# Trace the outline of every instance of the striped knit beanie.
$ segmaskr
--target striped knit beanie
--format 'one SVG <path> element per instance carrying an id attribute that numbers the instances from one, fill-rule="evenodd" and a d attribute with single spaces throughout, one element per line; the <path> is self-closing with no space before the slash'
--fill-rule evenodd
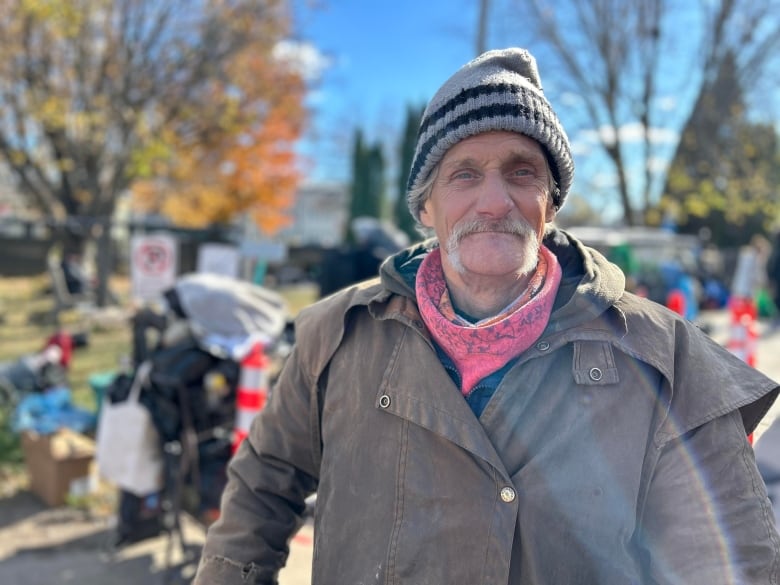
<path id="1" fill-rule="evenodd" d="M 407 200 L 412 216 L 418 220 L 422 201 L 410 199 L 409 192 L 420 187 L 449 149 L 465 138 L 491 131 L 510 131 L 520 133 L 536 140 L 544 147 L 558 188 L 554 203 L 559 208 L 564 202 L 573 181 L 574 165 L 567 136 L 552 108 L 543 93 L 535 59 L 527 50 L 515 48 L 487 52 L 466 64 L 447 80 L 434 96 L 424 111 L 407 186 Z"/>

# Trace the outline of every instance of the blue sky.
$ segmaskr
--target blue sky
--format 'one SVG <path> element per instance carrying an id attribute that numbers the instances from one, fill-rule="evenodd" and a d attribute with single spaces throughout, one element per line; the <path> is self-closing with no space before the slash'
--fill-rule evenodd
<path id="1" fill-rule="evenodd" d="M 354 0 L 330 0 L 326 6 L 312 10 L 298 8 L 296 23 L 298 40 L 310 43 L 316 48 L 324 66 L 319 81 L 315 82 L 308 103 L 313 113 L 312 129 L 301 149 L 318 164 L 310 174 L 313 179 L 344 180 L 349 174 L 349 147 L 354 127 L 362 127 L 369 140 L 391 140 L 403 125 L 406 105 L 422 105 L 430 98 L 443 81 L 461 65 L 474 56 L 474 28 L 476 9 L 474 0 L 397 0 L 393 2 L 373 2 Z"/>

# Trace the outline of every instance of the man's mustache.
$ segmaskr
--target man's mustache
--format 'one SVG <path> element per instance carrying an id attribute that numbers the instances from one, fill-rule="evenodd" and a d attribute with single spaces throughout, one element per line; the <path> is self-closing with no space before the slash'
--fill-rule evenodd
<path id="1" fill-rule="evenodd" d="M 529 224 L 522 220 L 511 220 L 507 219 L 495 220 L 486 220 L 474 219 L 456 225 L 448 239 L 448 248 L 455 247 L 467 236 L 472 234 L 489 232 L 498 233 L 504 233 L 517 236 L 521 238 L 534 236 L 535 233 Z"/>

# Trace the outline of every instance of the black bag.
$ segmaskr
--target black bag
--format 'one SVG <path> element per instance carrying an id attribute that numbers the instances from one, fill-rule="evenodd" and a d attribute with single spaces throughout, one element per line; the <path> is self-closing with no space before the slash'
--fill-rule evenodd
<path id="1" fill-rule="evenodd" d="M 116 547 L 122 546 L 158 536 L 164 530 L 162 508 L 161 504 L 162 498 L 160 492 L 140 497 L 125 491 L 119 491 L 119 506 Z"/>

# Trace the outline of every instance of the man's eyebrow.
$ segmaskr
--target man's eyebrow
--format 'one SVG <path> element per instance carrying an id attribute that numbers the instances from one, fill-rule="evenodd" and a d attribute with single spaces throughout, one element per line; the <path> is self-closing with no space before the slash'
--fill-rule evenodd
<path id="1" fill-rule="evenodd" d="M 480 164 L 478 160 L 472 157 L 464 157 L 462 158 L 458 158 L 447 161 L 442 164 L 442 168 L 462 167 L 467 166 L 474 166 Z"/>
<path id="2" fill-rule="evenodd" d="M 507 156 L 505 160 L 510 163 L 521 162 L 525 162 L 538 163 L 542 162 L 546 159 L 543 154 L 533 150 L 516 150 L 518 151 L 513 151 Z"/>
<path id="3" fill-rule="evenodd" d="M 527 149 L 511 150 L 504 158 L 501 164 L 513 164 L 521 162 L 540 164 L 546 160 L 543 154 L 534 150 Z M 479 159 L 469 156 L 457 158 L 441 163 L 441 167 L 444 169 L 458 168 L 474 166 L 478 166 L 482 164 Z"/>

